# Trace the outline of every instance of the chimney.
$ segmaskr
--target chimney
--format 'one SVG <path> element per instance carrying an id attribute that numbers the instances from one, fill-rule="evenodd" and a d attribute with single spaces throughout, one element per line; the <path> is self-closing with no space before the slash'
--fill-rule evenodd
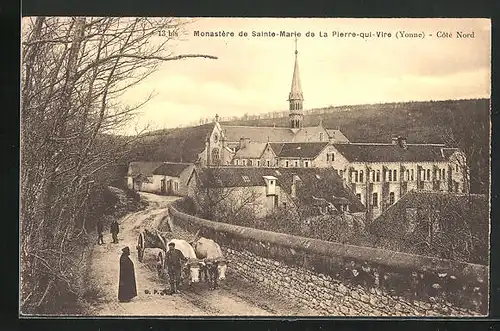
<path id="1" fill-rule="evenodd" d="M 407 149 L 407 139 L 404 137 L 399 136 L 397 137 L 393 137 L 392 140 L 392 145 L 396 145 L 400 147 L 400 148 Z"/>
<path id="2" fill-rule="evenodd" d="M 406 149 L 407 149 L 407 138 L 405 137 L 399 137 L 399 143 L 401 148 Z"/>

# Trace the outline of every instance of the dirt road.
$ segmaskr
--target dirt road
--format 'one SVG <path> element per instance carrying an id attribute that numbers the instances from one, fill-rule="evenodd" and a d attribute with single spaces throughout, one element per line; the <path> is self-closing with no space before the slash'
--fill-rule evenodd
<path id="1" fill-rule="evenodd" d="M 89 275 L 89 280 L 98 288 L 100 295 L 97 301 L 89 310 L 89 315 L 110 316 L 205 316 L 209 315 L 240 316 L 292 316 L 304 316 L 317 315 L 316 313 L 299 307 L 294 303 L 284 300 L 277 295 L 256 286 L 245 283 L 230 277 L 222 283 L 218 289 L 211 291 L 205 283 L 196 284 L 190 289 L 183 289 L 180 294 L 168 295 L 154 294 L 154 290 L 160 291 L 169 287 L 164 280 L 160 280 L 155 271 L 155 256 L 159 250 L 153 249 L 146 249 L 143 262 L 138 262 L 136 246 L 138 235 L 142 228 L 156 227 L 166 212 L 168 204 L 175 200 L 175 197 L 158 196 L 153 194 L 141 193 L 141 198 L 148 200 L 149 206 L 144 210 L 129 214 L 119 221 L 120 225 L 119 244 L 112 244 L 110 233 L 105 236 L 105 245 L 100 246 L 96 245 L 92 254 Z M 138 296 L 129 303 L 120 303 L 117 299 L 117 294 L 119 271 L 119 257 L 124 246 L 129 246 L 132 252 L 131 257 L 135 267 Z M 189 239 L 193 235 L 173 226 L 174 237 L 181 239 Z M 150 294 L 145 294 L 145 290 L 149 290 Z"/>

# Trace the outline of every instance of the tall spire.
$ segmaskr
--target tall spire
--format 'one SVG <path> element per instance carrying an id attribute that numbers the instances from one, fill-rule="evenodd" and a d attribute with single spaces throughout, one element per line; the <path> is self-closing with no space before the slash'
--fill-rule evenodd
<path id="1" fill-rule="evenodd" d="M 289 96 L 289 101 L 295 100 L 300 101 L 298 100 L 303 101 L 303 96 L 301 86 L 299 73 L 298 58 L 297 41 L 297 37 L 295 37 L 295 63 L 292 80 L 291 90 Z"/>
<path id="2" fill-rule="evenodd" d="M 291 89 L 288 100 L 289 102 L 290 118 L 291 128 L 299 128 L 302 126 L 303 112 L 303 95 L 300 82 L 298 62 L 297 37 L 295 37 L 295 64 L 293 73 Z"/>

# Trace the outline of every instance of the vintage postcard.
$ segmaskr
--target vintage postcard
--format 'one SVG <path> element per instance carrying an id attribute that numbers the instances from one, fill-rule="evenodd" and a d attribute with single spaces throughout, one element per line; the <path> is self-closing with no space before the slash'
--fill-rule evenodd
<path id="1" fill-rule="evenodd" d="M 491 23 L 489 19 L 342 19 L 83 17 L 26 17 L 22 18 L 20 230 L 20 316 L 136 316 L 326 316 L 339 317 L 382 316 L 455 317 L 488 316 L 489 302 Z"/>

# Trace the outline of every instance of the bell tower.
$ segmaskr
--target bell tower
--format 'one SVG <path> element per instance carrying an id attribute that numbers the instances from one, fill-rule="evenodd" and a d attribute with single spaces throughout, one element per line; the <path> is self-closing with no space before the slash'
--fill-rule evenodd
<path id="1" fill-rule="evenodd" d="M 289 115 L 291 128 L 301 128 L 303 120 L 303 95 L 300 82 L 298 62 L 297 37 L 295 37 L 295 64 L 293 73 L 291 89 L 288 100 L 289 102 L 289 109 L 290 113 Z"/>

